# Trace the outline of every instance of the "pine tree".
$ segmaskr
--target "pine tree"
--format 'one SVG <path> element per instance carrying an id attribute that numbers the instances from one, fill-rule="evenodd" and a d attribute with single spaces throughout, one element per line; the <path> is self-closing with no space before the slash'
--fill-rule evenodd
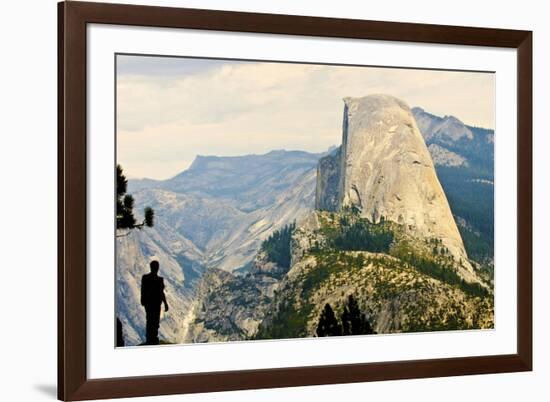
<path id="1" fill-rule="evenodd" d="M 345 306 L 343 312 L 341 316 L 342 328 L 342 333 L 344 336 L 348 335 L 352 335 L 351 322 L 351 316 L 347 306 Z"/>
<path id="2" fill-rule="evenodd" d="M 154 225 L 154 212 L 152 208 L 148 207 L 144 208 L 144 219 L 142 223 L 137 223 L 133 213 L 134 204 L 135 202 L 133 196 L 126 193 L 128 181 L 124 174 L 121 166 L 119 164 L 116 168 L 117 172 L 117 184 L 116 188 L 117 192 L 117 202 L 116 219 L 117 229 L 126 229 L 130 230 L 136 228 L 140 229 L 144 226 L 151 227 Z M 127 235 L 129 232 L 119 235 L 122 236 Z"/>
<path id="3" fill-rule="evenodd" d="M 291 245 L 292 235 L 296 226 L 295 222 L 289 225 L 286 225 L 282 228 L 273 232 L 267 239 L 262 242 L 261 249 L 267 254 L 268 260 L 276 263 L 280 266 L 286 268 L 290 268 L 291 256 Z"/>
<path id="4" fill-rule="evenodd" d="M 353 295 L 349 295 L 347 304 L 344 308 L 342 316 L 341 315 L 342 325 L 344 335 L 358 335 L 371 334 L 375 333 L 366 318 L 365 314 L 361 313 L 358 304 Z"/>
<path id="5" fill-rule="evenodd" d="M 342 335 L 342 329 L 337 319 L 331 306 L 327 303 L 322 311 L 316 331 L 318 337 L 333 336 L 338 336 Z"/>

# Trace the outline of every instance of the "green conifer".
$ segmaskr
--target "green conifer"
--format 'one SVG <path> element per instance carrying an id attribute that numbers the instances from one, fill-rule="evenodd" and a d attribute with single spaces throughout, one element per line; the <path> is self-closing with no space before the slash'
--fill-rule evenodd
<path id="1" fill-rule="evenodd" d="M 318 337 L 333 336 L 338 336 L 342 335 L 342 328 L 339 323 L 330 304 L 327 303 L 322 311 L 316 331 Z"/>

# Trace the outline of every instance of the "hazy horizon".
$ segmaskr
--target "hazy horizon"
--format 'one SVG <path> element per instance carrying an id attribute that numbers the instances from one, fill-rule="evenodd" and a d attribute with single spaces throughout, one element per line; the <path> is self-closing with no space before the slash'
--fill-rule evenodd
<path id="1" fill-rule="evenodd" d="M 298 149 L 274 149 L 266 152 L 256 153 L 251 153 L 235 155 L 225 155 L 203 154 L 197 154 L 191 161 L 188 165 L 181 170 L 177 172 L 173 175 L 165 178 L 156 179 L 149 177 L 145 176 L 139 177 L 128 175 L 125 171 L 125 176 L 129 179 L 136 180 L 145 179 L 149 179 L 161 181 L 170 179 L 189 169 L 195 160 L 199 157 L 210 158 L 208 157 L 217 158 L 233 158 L 253 156 L 264 156 L 270 153 L 275 152 L 303 152 L 305 153 L 322 155 L 323 154 L 333 150 L 340 145 L 333 145 L 323 151 L 319 152 L 314 152 L 306 150 Z M 117 162 L 124 168 L 124 166 L 118 160 Z"/>

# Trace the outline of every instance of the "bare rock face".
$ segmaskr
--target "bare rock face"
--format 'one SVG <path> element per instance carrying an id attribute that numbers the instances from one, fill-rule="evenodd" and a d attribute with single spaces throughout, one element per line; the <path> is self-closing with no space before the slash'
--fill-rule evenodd
<path id="1" fill-rule="evenodd" d="M 400 223 L 412 234 L 421 238 L 436 238 L 442 242 L 457 262 L 459 272 L 466 281 L 478 281 L 468 260 L 462 240 L 443 190 L 438 180 L 430 154 L 408 105 L 395 97 L 384 95 L 373 95 L 360 98 L 345 98 L 343 137 L 339 161 L 339 172 L 327 172 L 323 163 L 319 165 L 320 177 L 339 176 L 338 189 L 320 186 L 318 182 L 316 202 L 317 209 L 339 210 L 345 207 L 356 207 L 364 217 L 375 223 L 384 219 Z M 323 201 L 335 197 L 331 192 L 336 192 L 337 202 L 332 205 L 322 205 Z"/>
<path id="2" fill-rule="evenodd" d="M 253 262 L 249 273 L 243 276 L 230 273 L 220 269 L 213 268 L 208 270 L 203 277 L 197 291 L 198 295 L 191 315 L 190 324 L 184 338 L 184 342 L 196 343 L 201 342 L 229 341 L 244 340 L 255 335 L 275 294 L 287 272 L 288 268 L 282 267 L 268 260 L 264 252 L 260 251 Z"/>
<path id="3" fill-rule="evenodd" d="M 316 202 L 316 209 L 334 211 L 337 209 L 339 200 L 339 193 L 341 154 L 341 147 L 338 147 L 337 149 L 328 155 L 320 159 L 317 168 L 317 187 L 315 204 Z"/>
<path id="4" fill-rule="evenodd" d="M 468 163 L 466 159 L 460 155 L 446 149 L 437 144 L 432 144 L 428 146 L 432 158 L 435 165 L 443 166 L 456 167 L 464 166 L 467 167 Z"/>

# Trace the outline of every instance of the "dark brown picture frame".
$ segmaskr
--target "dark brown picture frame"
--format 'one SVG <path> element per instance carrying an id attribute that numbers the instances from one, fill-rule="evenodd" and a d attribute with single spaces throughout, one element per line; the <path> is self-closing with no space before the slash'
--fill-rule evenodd
<path id="1" fill-rule="evenodd" d="M 62 400 L 77 400 L 297 386 L 492 373 L 532 371 L 532 31 L 526 31 L 387 22 L 158 7 L 96 3 L 71 2 L 58 3 L 58 397 Z M 120 378 L 87 379 L 86 298 L 87 243 L 86 234 L 86 135 L 86 26 L 90 23 L 228 31 L 382 40 L 511 48 L 517 50 L 517 156 L 518 160 L 517 217 L 517 309 L 517 354 L 389 362 L 303 367 Z"/>

